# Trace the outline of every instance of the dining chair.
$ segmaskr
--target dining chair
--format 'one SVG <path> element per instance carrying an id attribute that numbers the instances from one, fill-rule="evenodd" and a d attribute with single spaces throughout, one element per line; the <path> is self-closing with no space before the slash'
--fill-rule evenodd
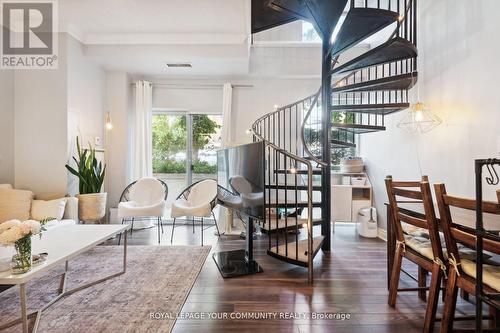
<path id="1" fill-rule="evenodd" d="M 118 216 L 121 220 L 121 224 L 131 222 L 131 234 L 133 231 L 134 221 L 142 219 L 147 219 L 154 218 L 157 220 L 158 235 L 158 243 L 161 242 L 160 228 L 163 234 L 163 229 L 162 218 L 164 214 L 166 206 L 166 202 L 168 195 L 168 187 L 166 183 L 156 178 L 150 177 L 144 177 L 128 185 L 122 193 L 118 206 Z M 118 241 L 119 245 L 121 241 L 121 233 Z"/>
<path id="2" fill-rule="evenodd" d="M 397 291 L 419 291 L 419 298 L 425 300 L 425 291 L 429 291 L 428 300 L 424 323 L 424 332 L 433 332 L 441 283 L 446 271 L 445 261 L 440 239 L 438 226 L 428 176 L 423 176 L 421 181 L 394 181 L 390 175 L 385 180 L 390 207 L 393 217 L 392 221 L 396 236 L 396 251 L 390 281 L 388 304 L 392 307 L 396 306 Z M 419 268 L 418 288 L 398 289 L 403 258 L 415 263 Z M 409 214 L 401 208 L 402 204 L 416 204 L 423 205 L 424 217 L 418 217 Z M 430 287 L 426 287 L 426 278 L 427 272 L 431 273 Z"/>
<path id="3" fill-rule="evenodd" d="M 461 247 L 465 247 L 472 250 L 476 249 L 476 242 L 475 231 L 469 227 L 454 223 L 450 207 L 454 207 L 460 209 L 475 211 L 476 207 L 476 201 L 472 199 L 460 198 L 460 197 L 448 195 L 444 184 L 434 184 L 435 192 L 440 214 L 441 223 L 445 239 L 449 263 L 449 267 L 444 309 L 440 332 L 451 332 L 453 329 L 453 324 L 457 298 L 457 291 L 459 287 L 471 295 L 476 295 L 476 272 L 475 255 L 465 256 Z M 483 266 L 483 277 L 482 282 L 486 293 L 500 293 L 500 263 L 498 263 L 487 253 L 482 255 L 486 263 Z M 494 240 L 485 235 L 483 247 L 485 251 L 496 254 L 500 254 L 500 242 Z M 500 203 L 483 201 L 483 212 L 486 213 L 500 215 Z M 498 323 L 499 311 L 490 306 L 490 313 L 492 316 L 491 326 L 499 328 Z"/>
<path id="4" fill-rule="evenodd" d="M 171 215 L 173 222 L 171 238 L 171 243 L 173 242 L 173 238 L 176 221 L 177 218 L 184 216 L 188 217 L 189 215 L 193 220 L 193 234 L 194 232 L 194 218 L 197 217 L 201 218 L 201 244 L 203 247 L 204 218 L 213 217 L 217 231 L 218 237 L 220 234 L 217 221 L 213 212 L 213 210 L 217 204 L 218 188 L 217 181 L 213 179 L 204 179 L 194 183 L 183 190 L 172 204 Z"/>

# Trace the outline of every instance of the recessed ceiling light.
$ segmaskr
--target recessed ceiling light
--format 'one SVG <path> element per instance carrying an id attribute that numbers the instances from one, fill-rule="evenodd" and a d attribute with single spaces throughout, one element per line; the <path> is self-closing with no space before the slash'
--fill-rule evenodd
<path id="1" fill-rule="evenodd" d="M 192 67 L 191 63 L 166 63 L 167 68 L 192 68 Z"/>

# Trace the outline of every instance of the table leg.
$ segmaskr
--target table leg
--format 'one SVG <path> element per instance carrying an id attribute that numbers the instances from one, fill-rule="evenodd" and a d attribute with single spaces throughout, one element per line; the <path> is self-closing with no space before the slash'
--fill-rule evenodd
<path id="1" fill-rule="evenodd" d="M 29 314 L 27 313 L 26 292 L 26 284 L 19 284 L 20 291 L 21 317 L 4 324 L 0 325 L 0 331 L 17 324 L 22 323 L 23 333 L 28 333 L 29 329 L 28 322 L 28 318 L 36 315 L 35 323 L 32 329 L 32 333 L 36 333 L 43 311 L 44 311 L 63 297 L 70 295 L 78 291 L 82 290 L 100 283 L 123 274 L 126 272 L 127 254 L 128 256 L 127 249 L 127 232 L 123 232 L 124 238 L 123 267 L 123 270 L 119 272 L 100 279 L 75 288 L 71 290 L 66 290 L 67 274 L 68 276 L 69 264 L 67 260 L 65 264 L 65 271 L 61 277 L 59 288 L 59 295 L 46 304 L 38 310 Z"/>
<path id="2" fill-rule="evenodd" d="M 126 271 L 127 253 L 127 232 L 125 232 L 124 235 L 124 241 L 123 264 L 123 273 L 127 272 Z"/>
<path id="3" fill-rule="evenodd" d="M 393 216 L 392 211 L 389 205 L 387 205 L 387 262 L 387 286 L 389 290 L 391 277 L 394 258 L 395 250 L 395 236 L 393 226 Z"/>
<path id="4" fill-rule="evenodd" d="M 21 312 L 21 316 L 23 331 L 23 333 L 28 333 L 28 319 L 27 314 L 26 293 L 26 284 L 20 284 L 19 286 L 20 290 L 20 294 Z"/>

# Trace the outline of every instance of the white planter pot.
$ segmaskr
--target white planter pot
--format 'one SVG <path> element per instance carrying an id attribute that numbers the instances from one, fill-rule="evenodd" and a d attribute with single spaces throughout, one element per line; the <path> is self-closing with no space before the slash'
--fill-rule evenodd
<path id="1" fill-rule="evenodd" d="M 97 223 L 105 216 L 106 210 L 107 193 L 96 193 L 94 194 L 89 194 L 77 195 L 78 201 L 79 216 L 79 220 L 88 223 Z"/>

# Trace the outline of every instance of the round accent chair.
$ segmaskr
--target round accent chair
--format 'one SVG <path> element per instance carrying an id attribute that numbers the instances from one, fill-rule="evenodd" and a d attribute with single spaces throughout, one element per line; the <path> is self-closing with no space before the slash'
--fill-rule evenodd
<path id="1" fill-rule="evenodd" d="M 218 225 L 213 210 L 217 204 L 218 186 L 216 180 L 212 179 L 205 179 L 194 183 L 185 189 L 176 199 L 172 204 L 171 215 L 173 219 L 173 224 L 171 238 L 171 242 L 173 242 L 173 238 L 176 220 L 178 218 L 183 216 L 192 217 L 193 229 L 194 234 L 194 227 L 195 217 L 201 218 L 201 244 L 203 247 L 204 218 L 208 218 L 212 216 L 214 220 L 218 235 L 220 236 Z"/>
<path id="2" fill-rule="evenodd" d="M 166 205 L 166 201 L 168 194 L 168 187 L 166 183 L 156 178 L 150 177 L 144 177 L 128 185 L 123 192 L 120 198 L 120 202 L 118 206 L 118 217 L 122 220 L 121 223 L 131 222 L 131 234 L 133 231 L 134 220 L 155 218 L 157 220 L 158 234 L 158 243 L 161 242 L 160 228 L 163 234 L 162 216 L 164 216 Z M 122 240 L 120 235 L 119 242 Z"/>

